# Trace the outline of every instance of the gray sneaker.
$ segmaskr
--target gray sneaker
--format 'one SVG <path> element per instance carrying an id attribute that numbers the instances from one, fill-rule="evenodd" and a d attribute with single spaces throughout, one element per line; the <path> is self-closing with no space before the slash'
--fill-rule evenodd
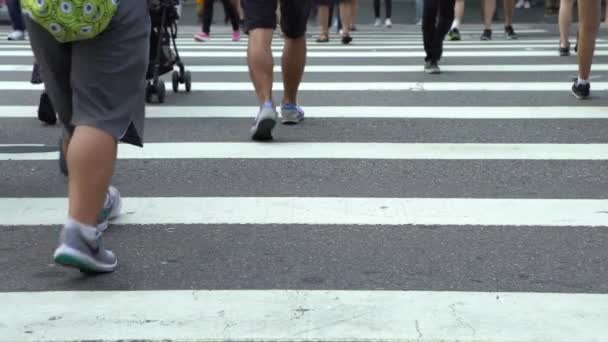
<path id="1" fill-rule="evenodd" d="M 441 72 L 441 71 L 437 63 L 437 62 L 432 61 L 428 61 L 425 63 L 425 67 L 424 69 L 427 74 L 440 74 Z"/>
<path id="2" fill-rule="evenodd" d="M 304 120 L 304 111 L 298 106 L 294 104 L 284 104 L 281 108 L 282 124 L 296 124 Z"/>
<path id="3" fill-rule="evenodd" d="M 254 123 L 251 129 L 252 139 L 258 141 L 264 141 L 272 139 L 272 131 L 276 124 L 278 114 L 275 109 L 273 105 L 264 105 L 261 110 L 258 114 Z"/>
<path id="4" fill-rule="evenodd" d="M 101 232 L 105 231 L 108 227 L 109 223 L 113 220 L 119 217 L 121 212 L 122 206 L 122 201 L 121 196 L 118 190 L 114 187 L 110 186 L 106 194 L 106 198 L 102 209 L 98 216 L 98 223 L 97 227 Z"/>
<path id="5" fill-rule="evenodd" d="M 54 260 L 56 263 L 64 266 L 76 268 L 85 273 L 103 273 L 112 272 L 117 268 L 118 264 L 117 258 L 111 251 L 104 248 L 102 240 L 102 234 L 99 230 L 91 228 L 87 231 L 83 230 L 78 224 L 71 222 L 65 225 L 62 230 L 60 235 L 59 246 L 54 253 Z"/>

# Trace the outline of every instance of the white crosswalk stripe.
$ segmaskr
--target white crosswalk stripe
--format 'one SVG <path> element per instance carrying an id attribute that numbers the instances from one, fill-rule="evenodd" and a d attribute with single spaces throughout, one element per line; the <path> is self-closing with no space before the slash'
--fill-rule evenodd
<path id="1" fill-rule="evenodd" d="M 592 189 L 552 196 L 538 195 L 536 182 L 563 170 L 566 178 L 577 163 L 588 163 L 602 171 L 608 161 L 608 142 L 604 136 L 576 142 L 569 131 L 600 132 L 608 121 L 606 101 L 608 40 L 599 39 L 592 90 L 599 100 L 581 104 L 569 95 L 571 78 L 578 70 L 575 57 L 557 58 L 557 36 L 547 37 L 547 30 L 533 26 L 516 30 L 531 37 L 513 41 L 508 40 L 447 42 L 441 67 L 445 74 L 429 80 L 423 73 L 420 28 L 386 31 L 363 27 L 356 33 L 353 46 L 314 43 L 316 31 L 310 32 L 309 61 L 300 91 L 307 119 L 303 125 L 279 130 L 283 140 L 270 143 L 244 142 L 257 106 L 244 101 L 254 100 L 245 60 L 248 41 L 232 42 L 227 30 L 219 28 L 209 43 L 196 43 L 190 38 L 196 28 L 186 28 L 178 40 L 178 48 L 194 80 L 191 94 L 169 92 L 166 104 L 147 106 L 147 125 L 151 126 L 143 149 L 122 144 L 118 151 L 117 182 L 134 193 L 125 193 L 123 213 L 110 227 L 125 236 L 132 230 L 173 234 L 190 228 L 214 235 L 235 226 L 245 226 L 256 236 L 265 227 L 298 227 L 304 234 L 315 229 L 333 230 L 343 226 L 370 231 L 380 226 L 391 230 L 387 235 L 416 230 L 432 232 L 440 226 L 452 232 L 465 231 L 481 236 L 489 230 L 518 231 L 531 237 L 543 228 L 565 234 L 561 246 L 568 246 L 566 233 L 608 228 L 608 198 L 585 193 Z M 338 288 L 297 284 L 288 288 L 275 287 L 273 279 L 251 281 L 251 275 L 242 275 L 245 283 L 209 291 L 193 280 L 183 292 L 181 286 L 145 285 L 143 281 L 102 291 L 86 291 L 88 285 L 48 283 L 42 290 L 28 291 L 14 281 L 0 281 L 0 342 L 29 341 L 233 341 L 455 341 L 494 342 L 572 341 L 589 342 L 608 340 L 608 296 L 592 286 L 558 283 L 556 291 L 541 291 L 531 281 L 516 291 L 504 290 L 498 285 L 463 288 L 465 274 L 452 286 L 383 291 L 382 285 Z M 18 194 L 11 192 L 13 180 L 27 175 L 32 184 L 38 184 L 58 158 L 55 128 L 40 128 L 35 119 L 36 101 L 43 86 L 29 84 L 33 58 L 28 42 L 0 42 L 0 235 L 25 231 L 42 234 L 64 223 L 68 202 L 52 183 L 41 190 L 25 183 Z M 217 168 L 216 174 L 268 172 L 268 186 L 281 187 L 310 175 L 308 185 L 324 178 L 324 171 L 298 168 L 318 162 L 346 175 L 370 168 L 370 184 L 382 177 L 424 172 L 440 184 L 452 170 L 433 171 L 432 164 L 480 168 L 482 173 L 500 173 L 506 166 L 521 167 L 520 173 L 492 179 L 525 183 L 529 190 L 513 196 L 467 188 L 470 197 L 452 196 L 454 185 L 427 196 L 365 194 L 337 185 L 330 196 L 311 194 L 256 195 L 256 183 L 239 195 L 207 195 L 207 184 L 199 184 L 189 165 Z M 444 141 L 465 125 L 477 125 L 496 134 L 495 142 L 476 137 L 475 130 L 468 141 L 431 142 L 423 135 L 407 137 L 421 123 L 451 124 Z M 192 132 L 175 132 L 175 128 L 202 123 L 211 127 L 226 127 L 226 134 L 242 128 L 243 141 L 197 136 Z M 557 126 L 555 136 L 503 142 L 500 135 L 517 127 L 531 130 Z M 155 188 L 179 179 L 187 177 L 192 191 L 188 196 L 159 195 Z M 384 126 L 399 132 L 399 125 L 415 127 L 402 132 L 404 140 L 390 141 L 363 129 Z M 451 243 L 435 235 L 430 241 L 420 241 L 420 255 L 434 254 L 437 246 Z M 144 266 L 150 283 L 163 284 L 164 269 L 153 263 Z M 463 272 L 491 273 L 493 267 L 462 259 Z M 589 171 L 580 184 L 606 184 L 606 177 Z M 4 245 L 0 236 L 0 260 L 11 260 L 11 250 L 23 248 Z M 334 136 L 309 130 L 325 124 L 342 130 Z M 147 189 L 129 187 L 133 177 L 150 178 Z M 164 241 L 155 241 L 154 249 L 186 248 L 189 237 L 182 237 L 182 246 L 164 245 Z M 118 255 L 150 252 L 146 246 L 134 252 L 122 245 L 115 248 Z M 288 236 L 289 249 L 308 249 L 304 242 Z M 206 269 L 204 274 L 231 272 L 232 260 L 220 269 Z M 479 188 L 501 188 L 480 177 Z M 26 264 L 10 266 L 9 272 L 25 273 Z M 178 174 L 158 175 L 163 163 Z M 273 42 L 274 57 L 281 57 L 282 43 Z M 411 275 L 406 266 L 395 265 L 393 272 Z M 123 257 L 124 270 L 141 267 Z M 396 169 L 381 169 L 379 162 L 395 162 Z M 547 247 L 530 237 L 541 255 Z M 340 140 L 351 131 L 359 132 L 356 139 Z M 273 87 L 278 93 L 284 86 L 277 76 Z M 461 31 L 465 36 L 481 34 L 473 28 Z M 33 140 L 28 132 L 35 130 L 46 132 Z M 355 163 L 359 169 L 348 170 L 340 163 Z M 297 141 L 298 134 L 310 134 L 311 140 Z M 26 262 L 49 263 L 32 256 Z M 601 275 L 599 263 L 588 266 Z M 288 174 L 288 181 L 278 180 L 278 174 Z M 178 270 L 187 279 L 189 269 Z M 491 274 L 496 283 L 503 274 Z M 605 239 L 599 232 L 591 240 Z M 530 265 L 537 255 L 530 252 Z M 228 190 L 232 184 L 219 184 Z"/>

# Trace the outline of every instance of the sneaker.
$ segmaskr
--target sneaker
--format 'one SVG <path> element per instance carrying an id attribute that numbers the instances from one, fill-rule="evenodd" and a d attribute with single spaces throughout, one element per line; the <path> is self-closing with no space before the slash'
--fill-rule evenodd
<path id="1" fill-rule="evenodd" d="M 512 40 L 518 39 L 518 37 L 513 28 L 511 25 L 505 27 L 505 37 L 506 35 L 507 39 Z"/>
<path id="2" fill-rule="evenodd" d="M 447 37 L 448 41 L 459 41 L 461 40 L 461 36 L 459 31 L 458 28 L 453 28 L 448 32 Z"/>
<path id="3" fill-rule="evenodd" d="M 572 87 L 572 94 L 579 99 L 588 99 L 590 96 L 590 83 L 584 84 L 579 84 L 578 81 L 575 81 Z"/>
<path id="4" fill-rule="evenodd" d="M 425 63 L 425 67 L 424 69 L 427 74 L 440 74 L 441 72 L 437 62 L 433 61 L 428 61 Z"/>
<path id="5" fill-rule="evenodd" d="M 558 50 L 559 52 L 559 56 L 570 56 L 570 48 L 568 47 L 562 47 L 560 46 Z"/>
<path id="6" fill-rule="evenodd" d="M 347 45 L 351 43 L 353 39 L 350 35 L 349 35 L 342 36 L 342 40 L 341 38 L 342 44 Z"/>
<path id="7" fill-rule="evenodd" d="M 278 115 L 273 103 L 266 102 L 258 114 L 254 123 L 251 129 L 252 139 L 258 141 L 263 141 L 272 140 L 272 131 L 276 124 L 277 119 Z"/>
<path id="8" fill-rule="evenodd" d="M 11 41 L 16 41 L 25 40 L 25 32 L 20 30 L 16 30 L 9 34 L 8 33 L 7 39 Z"/>
<path id="9" fill-rule="evenodd" d="M 484 30 L 480 38 L 480 40 L 484 41 L 488 41 L 492 40 L 492 30 L 488 29 L 484 29 Z"/>
<path id="10" fill-rule="evenodd" d="M 281 107 L 281 115 L 283 124 L 296 124 L 300 122 L 304 119 L 304 111 L 298 106 L 294 104 L 283 104 Z"/>
<path id="11" fill-rule="evenodd" d="M 62 229 L 59 240 L 59 245 L 54 253 L 54 260 L 57 264 L 78 269 L 82 272 L 91 273 L 103 273 L 112 272 L 118 267 L 118 260 L 112 251 L 105 249 L 102 240 L 102 233 L 98 230 L 91 227 L 84 227 L 75 222 L 68 222 Z"/>
<path id="12" fill-rule="evenodd" d="M 386 18 L 385 23 L 385 27 L 387 28 L 391 28 L 393 24 L 392 25 L 392 21 L 391 18 Z"/>
<path id="13" fill-rule="evenodd" d="M 43 82 L 40 71 L 40 67 L 38 63 L 34 63 L 32 73 L 30 82 L 32 83 L 30 84 L 42 84 Z"/>
<path id="14" fill-rule="evenodd" d="M 531 5 L 530 1 L 525 1 L 524 6 L 525 9 L 530 9 L 531 7 Z"/>
<path id="15" fill-rule="evenodd" d="M 380 18 L 376 18 L 374 22 L 374 27 L 380 27 L 382 23 L 382 22 Z"/>
<path id="16" fill-rule="evenodd" d="M 210 40 L 210 35 L 206 33 L 202 32 L 200 32 L 194 35 L 194 40 L 198 42 L 206 42 Z"/>
<path id="17" fill-rule="evenodd" d="M 233 31 L 232 36 L 232 41 L 235 42 L 239 42 L 241 39 L 241 35 L 240 31 L 236 30 L 238 31 Z"/>
<path id="18" fill-rule="evenodd" d="M 97 225 L 98 230 L 102 232 L 108 228 L 110 222 L 114 220 L 120 216 L 122 207 L 122 201 L 120 193 L 114 186 L 110 186 L 107 191 L 106 196 L 103 207 L 101 211 L 98 216 Z"/>
<path id="19" fill-rule="evenodd" d="M 422 20 L 418 20 L 416 23 L 416 26 L 422 26 Z"/>
<path id="20" fill-rule="evenodd" d="M 515 8 L 519 9 L 524 7 L 525 1 L 526 0 L 520 0 L 516 3 Z"/>
<path id="21" fill-rule="evenodd" d="M 57 122 L 57 117 L 49 96 L 46 92 L 43 92 L 40 97 L 40 100 L 38 110 L 38 119 L 44 123 L 50 125 L 55 125 Z"/>

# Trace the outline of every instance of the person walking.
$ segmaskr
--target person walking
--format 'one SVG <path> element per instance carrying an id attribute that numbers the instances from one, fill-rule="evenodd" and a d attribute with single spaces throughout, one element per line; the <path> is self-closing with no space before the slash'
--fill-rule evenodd
<path id="1" fill-rule="evenodd" d="M 272 131 L 276 124 L 278 117 L 272 93 L 274 62 L 272 51 L 273 32 L 277 25 L 277 17 L 275 13 L 279 0 L 241 0 L 245 18 L 245 29 L 249 37 L 247 55 L 250 76 L 259 102 L 259 110 L 251 130 L 252 140 L 263 141 L 272 139 Z M 297 99 L 298 90 L 302 79 L 306 62 L 307 49 L 305 36 L 310 8 L 310 0 L 281 0 L 280 15 L 281 29 L 284 35 L 284 44 L 282 62 L 282 70 L 284 89 L 283 98 L 281 102 L 281 116 L 283 124 L 296 124 L 304 119 L 304 112 L 298 104 Z"/>
<path id="2" fill-rule="evenodd" d="M 480 38 L 483 41 L 487 41 L 492 40 L 492 21 L 496 12 L 497 0 L 481 0 L 485 2 L 484 3 L 483 13 L 484 21 L 484 30 Z M 504 29 L 506 38 L 513 40 L 518 38 L 513 28 L 512 22 L 514 11 L 514 0 L 503 0 L 504 14 Z"/>
<path id="3" fill-rule="evenodd" d="M 13 41 L 25 40 L 25 34 L 26 28 L 23 17 L 21 9 L 20 0 L 8 0 L 7 5 L 12 26 L 13 30 L 12 32 L 8 34 L 7 39 Z"/>
<path id="4" fill-rule="evenodd" d="M 68 8 L 59 0 L 22 0 L 23 12 L 28 13 L 26 24 L 34 57 L 39 64 L 45 88 L 65 130 L 65 134 L 60 146 L 60 154 L 65 156 L 68 178 L 68 216 L 59 236 L 59 244 L 53 255 L 54 261 L 60 265 L 76 268 L 84 272 L 113 272 L 118 266 L 118 260 L 115 254 L 104 246 L 102 235 L 110 220 L 120 214 L 121 200 L 119 191 L 110 185 L 117 156 L 117 142 L 121 141 L 138 146 L 143 146 L 143 130 L 145 111 L 145 78 L 148 65 L 151 23 L 147 1 L 73 0 Z M 96 18 L 96 25 L 90 26 L 91 17 Z"/>
<path id="5" fill-rule="evenodd" d="M 425 0 L 424 4 L 422 28 L 423 34 L 424 48 L 426 53 L 424 70 L 428 73 L 433 74 L 437 74 L 441 73 L 438 63 L 442 56 L 443 50 L 443 41 L 451 26 L 454 19 L 455 0 Z"/>
<path id="6" fill-rule="evenodd" d="M 201 42 L 205 42 L 210 40 L 210 30 L 213 19 L 215 0 L 205 0 L 202 14 L 203 18 L 202 31 L 194 35 L 194 40 Z M 232 41 L 238 42 L 241 38 L 240 29 L 240 23 L 238 11 L 230 0 L 221 0 L 224 8 L 225 13 L 232 25 Z"/>
<path id="7" fill-rule="evenodd" d="M 385 9 L 385 18 L 384 23 L 385 27 L 389 28 L 392 27 L 392 19 L 391 21 L 392 13 L 392 0 L 386 0 L 384 1 Z M 380 15 L 380 9 L 381 1 L 379 0 L 374 0 L 373 4 L 374 10 L 375 21 L 374 24 L 375 27 L 378 27 L 382 25 L 382 21 Z"/>
<path id="8" fill-rule="evenodd" d="M 578 77 L 572 86 L 572 94 L 579 99 L 586 99 L 590 97 L 590 76 L 593 58 L 595 50 L 597 37 L 601 22 L 601 4 L 600 0 L 582 0 L 578 2 L 579 28 L 578 51 Z"/>

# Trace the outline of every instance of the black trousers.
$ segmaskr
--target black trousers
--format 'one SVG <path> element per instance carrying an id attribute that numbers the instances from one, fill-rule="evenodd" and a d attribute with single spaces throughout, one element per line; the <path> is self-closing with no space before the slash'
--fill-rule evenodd
<path id="1" fill-rule="evenodd" d="M 203 32 L 209 34 L 212 20 L 213 18 L 214 4 L 215 0 L 208 0 L 204 2 L 203 17 Z M 221 0 L 223 4 L 225 12 L 227 17 L 229 17 L 231 22 L 233 31 L 239 31 L 239 19 L 238 14 L 236 9 L 234 9 L 230 1 L 231 0 Z"/>
<path id="2" fill-rule="evenodd" d="M 443 42 L 446 35 L 450 29 L 454 19 L 454 12 L 455 0 L 424 0 L 423 17 L 422 27 L 423 33 L 424 46 L 426 53 L 425 61 L 431 61 L 436 62 L 440 60 L 443 52 Z"/>
<path id="3" fill-rule="evenodd" d="M 385 1 L 386 18 L 391 18 L 392 16 L 392 0 L 385 0 L 384 3 Z M 373 4 L 374 10 L 375 18 L 380 18 L 380 0 L 374 0 Z"/>

